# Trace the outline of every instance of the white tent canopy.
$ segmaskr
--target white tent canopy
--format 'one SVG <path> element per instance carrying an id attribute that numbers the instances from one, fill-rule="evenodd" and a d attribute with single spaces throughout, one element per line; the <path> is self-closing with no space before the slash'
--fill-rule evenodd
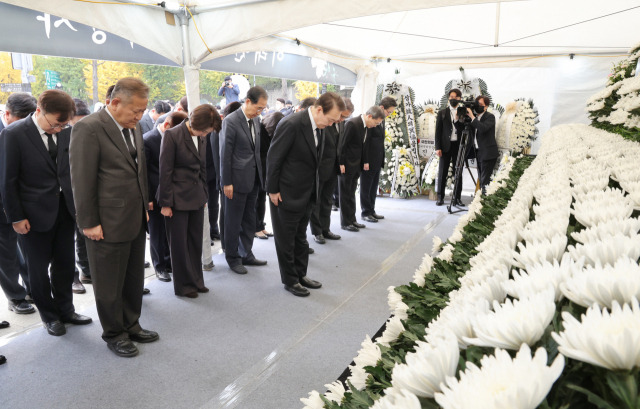
<path id="1" fill-rule="evenodd" d="M 486 74 L 487 70 L 518 67 L 539 67 L 546 75 L 557 72 L 559 55 L 576 54 L 576 62 L 584 56 L 613 56 L 623 54 L 640 39 L 640 6 L 636 0 L 611 0 L 606 2 L 590 0 L 544 0 L 491 2 L 484 0 L 404 0 L 400 1 L 362 0 L 341 1 L 279 0 L 193 0 L 185 3 L 132 0 L 93 2 L 82 0 L 28 0 L 5 0 L 4 2 L 59 16 L 119 35 L 167 58 L 184 67 L 189 99 L 197 99 L 199 86 L 197 72 L 202 62 L 222 56 L 245 51 L 278 51 L 323 59 L 340 65 L 358 74 L 354 103 L 361 108 L 372 104 L 377 82 L 395 80 L 411 83 L 425 80 L 425 75 L 440 72 L 455 74 L 460 66 Z M 614 58 L 582 58 L 581 67 L 600 76 Z M 517 78 L 512 84 L 524 84 L 526 80 Z M 429 93 L 423 97 L 440 97 Z"/>

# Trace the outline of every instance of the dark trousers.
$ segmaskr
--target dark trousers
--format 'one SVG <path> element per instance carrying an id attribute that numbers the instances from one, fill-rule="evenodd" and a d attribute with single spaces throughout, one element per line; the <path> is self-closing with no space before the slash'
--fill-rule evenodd
<path id="1" fill-rule="evenodd" d="M 166 219 L 166 224 L 171 252 L 171 259 L 173 274 L 174 291 L 176 295 L 182 296 L 204 288 L 204 283 L 201 259 L 203 242 L 204 207 L 198 210 L 188 211 L 173 210 L 173 216 Z"/>
<path id="2" fill-rule="evenodd" d="M 81 269 L 84 276 L 91 277 L 89 264 L 87 252 L 86 247 L 86 238 L 82 233 L 76 225 L 76 234 L 75 238 L 76 250 L 76 263 Z M 77 268 L 74 275 L 74 279 L 79 279 L 78 271 Z"/>
<path id="3" fill-rule="evenodd" d="M 18 235 L 14 230 L 12 224 L 0 223 L 0 285 L 7 299 L 12 300 L 23 300 L 29 292 L 29 277 L 24 258 L 21 264 L 20 260 L 22 257 L 21 251 L 18 245 Z M 27 289 L 18 283 L 20 275 Z"/>
<path id="4" fill-rule="evenodd" d="M 491 178 L 495 165 L 497 161 L 497 158 L 494 159 L 481 161 L 477 159 L 477 163 L 478 177 L 481 190 L 482 188 L 482 193 L 485 194 L 486 187 L 490 182 Z"/>
<path id="5" fill-rule="evenodd" d="M 451 141 L 450 150 L 447 152 L 442 151 L 442 156 L 440 157 L 438 175 L 438 181 L 437 192 L 438 198 L 444 198 L 445 188 L 450 165 L 453 161 L 454 171 L 453 175 L 455 175 L 455 168 L 459 146 L 459 141 Z M 454 197 L 460 200 L 462 188 L 462 180 L 461 180 L 456 191 Z"/>
<path id="6" fill-rule="evenodd" d="M 149 218 L 148 224 L 149 234 L 150 254 L 155 271 L 165 271 L 171 268 L 171 260 L 166 228 L 165 223 L 165 217 L 161 213 L 161 208 L 154 199 L 153 210 L 148 210 Z"/>
<path id="7" fill-rule="evenodd" d="M 255 232 L 259 232 L 266 229 L 266 225 L 264 219 L 265 219 L 267 194 L 266 195 L 266 191 L 259 187 L 259 191 L 257 196 L 256 207 L 256 225 Z"/>
<path id="8" fill-rule="evenodd" d="M 229 199 L 225 197 L 225 230 L 224 234 L 225 246 L 225 257 L 229 266 L 232 267 L 241 264 L 242 259 L 249 260 L 254 258 L 252 251 L 253 241 L 255 236 L 256 218 L 256 203 L 259 187 L 259 182 L 255 183 L 252 191 L 248 193 L 233 192 L 233 199 Z"/>
<path id="9" fill-rule="evenodd" d="M 224 229 L 225 207 L 225 197 L 223 191 L 224 190 L 219 190 L 220 203 L 219 214 L 219 227 L 220 241 L 221 247 L 224 252 L 225 249 L 225 242 Z"/>
<path id="10" fill-rule="evenodd" d="M 320 181 L 319 185 L 317 202 L 313 208 L 310 217 L 311 231 L 313 235 L 319 235 L 330 231 L 331 213 L 333 199 L 333 195 L 337 182 L 336 178 L 333 177 L 325 181 Z"/>
<path id="11" fill-rule="evenodd" d="M 275 206 L 270 200 L 270 210 L 276 250 L 281 278 L 282 283 L 289 286 L 299 283 L 299 279 L 306 276 L 308 264 L 309 252 L 309 244 L 306 238 L 306 232 L 312 208 L 312 203 L 310 202 L 304 211 L 296 212 L 292 212 L 284 209 L 280 206 Z"/>
<path id="12" fill-rule="evenodd" d="M 60 200 L 57 218 L 52 228 L 44 233 L 32 230 L 19 238 L 26 255 L 32 296 L 37 307 L 43 322 L 51 322 L 68 317 L 74 313 L 72 287 L 75 269 L 74 239 L 75 229 L 75 223 L 65 204 L 63 195 L 60 195 Z"/>
<path id="13" fill-rule="evenodd" d="M 380 167 L 376 170 L 363 171 L 360 177 L 360 195 L 361 217 L 374 215 L 375 211 L 375 205 L 378 189 L 380 174 Z"/>
<path id="14" fill-rule="evenodd" d="M 220 192 L 217 183 L 216 185 L 215 180 L 208 182 L 208 214 L 210 230 L 210 237 L 213 241 L 214 234 L 220 234 L 218 225 L 219 203 Z"/>
<path id="15" fill-rule="evenodd" d="M 355 214 L 356 210 L 356 206 L 355 193 L 357 188 L 358 180 L 360 176 L 360 171 L 350 173 L 348 172 L 339 176 L 340 213 L 341 223 L 342 226 L 350 225 L 356 222 L 356 218 Z"/>
<path id="16" fill-rule="evenodd" d="M 333 206 L 338 207 L 340 206 L 339 197 L 339 176 L 336 176 L 335 179 L 335 185 L 332 200 L 333 198 Z"/>
<path id="17" fill-rule="evenodd" d="M 139 319 L 141 312 L 144 278 L 144 273 L 146 234 L 144 223 L 141 223 L 140 231 L 133 240 L 124 242 L 111 242 L 86 240 L 97 311 L 103 331 L 102 338 L 108 342 L 129 338 L 129 334 L 141 332 Z"/>

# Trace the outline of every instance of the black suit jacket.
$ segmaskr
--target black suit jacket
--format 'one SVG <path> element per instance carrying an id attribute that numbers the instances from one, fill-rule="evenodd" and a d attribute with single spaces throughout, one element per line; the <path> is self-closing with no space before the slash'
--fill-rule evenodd
<path id="1" fill-rule="evenodd" d="M 220 176 L 220 160 L 219 137 L 219 133 L 214 131 L 208 135 L 209 142 L 209 146 L 212 154 L 212 159 L 215 170 L 216 180 L 216 185 L 222 188 Z"/>
<path id="2" fill-rule="evenodd" d="M 369 129 L 368 136 L 369 143 L 368 152 L 368 156 L 370 171 L 375 172 L 381 169 L 384 165 L 385 153 L 384 140 L 385 142 L 385 122 L 384 121 L 379 125 Z"/>
<path id="3" fill-rule="evenodd" d="M 346 124 L 338 152 L 338 156 L 339 164 L 345 166 L 345 174 L 349 174 L 361 172 L 365 163 L 369 163 L 368 150 L 371 131 L 367 128 L 367 139 L 365 142 L 365 126 L 363 122 L 362 116 L 357 116 L 349 120 Z"/>
<path id="4" fill-rule="evenodd" d="M 9 223 L 7 219 L 2 199 L 1 188 L 0 190 L 0 223 L 4 223 L 5 224 Z M 5 128 L 4 127 L 1 121 L 0 122 L 0 150 L 4 148 L 2 148 L 4 142 L 3 141 L 3 132 Z M 4 165 L 3 167 L 0 163 L 0 185 L 1 183 L 2 177 Z M 0 155 L 1 156 L 1 152 Z M 1 161 L 1 157 L 0 158 Z"/>
<path id="5" fill-rule="evenodd" d="M 184 120 L 180 125 L 166 131 L 162 141 L 160 153 L 159 168 L 160 181 L 156 197 L 159 206 L 172 208 L 179 211 L 188 211 L 201 209 L 208 200 L 206 177 L 206 145 L 203 138 L 197 137 L 198 146 L 197 150 Z"/>
<path id="6" fill-rule="evenodd" d="M 155 128 L 155 124 L 153 120 L 150 116 L 149 113 L 145 113 L 147 114 L 144 114 L 140 121 L 141 131 L 143 135 Z"/>
<path id="7" fill-rule="evenodd" d="M 479 121 L 477 117 L 471 122 L 471 126 L 475 131 L 475 137 L 478 145 L 477 154 L 477 159 L 480 161 L 492 160 L 498 158 L 499 154 L 498 148 L 495 137 L 495 123 L 496 125 L 495 116 L 491 113 L 485 112 Z"/>
<path id="8" fill-rule="evenodd" d="M 250 193 L 255 185 L 256 171 L 262 184 L 263 179 L 262 168 L 260 161 L 260 122 L 258 117 L 252 119 L 255 133 L 255 143 L 253 142 L 248 123 L 242 109 L 238 109 L 224 118 L 220 135 L 220 175 L 223 186 L 232 185 L 235 192 Z"/>
<path id="9" fill-rule="evenodd" d="M 304 110 L 288 116 L 281 120 L 276 129 L 267 157 L 267 193 L 281 193 L 282 202 L 277 205 L 285 210 L 295 212 L 304 212 L 310 202 L 315 202 L 317 195 L 318 149 L 316 145 L 308 110 Z M 317 142 L 321 145 L 323 137 Z"/>
<path id="10" fill-rule="evenodd" d="M 151 130 L 143 135 L 144 143 L 144 150 L 146 159 L 148 186 L 148 195 L 150 200 L 157 204 L 156 195 L 159 184 L 159 161 L 162 136 L 158 129 L 155 127 Z"/>
<path id="11" fill-rule="evenodd" d="M 267 130 L 265 126 L 261 122 L 260 129 L 260 154 L 262 169 L 262 175 L 266 178 L 267 155 L 269 150 L 272 139 Z M 266 183 L 263 183 L 262 189 L 266 189 Z"/>
<path id="12" fill-rule="evenodd" d="M 335 125 L 330 125 L 323 130 L 324 136 L 324 140 L 319 168 L 319 180 L 323 182 L 335 178 L 335 176 L 339 174 L 338 151 L 339 131 Z"/>
<path id="13" fill-rule="evenodd" d="M 58 149 L 57 162 L 53 162 L 31 115 L 15 123 L 3 130 L 2 146 L 0 153 L 3 169 L 0 184 L 5 209 L 8 220 L 12 223 L 28 219 L 32 230 L 42 232 L 49 231 L 53 226 L 58 216 L 60 191 L 63 193 L 68 212 L 75 219 L 75 211 L 70 177 L 69 156 L 70 129 L 65 129 L 57 134 L 57 145 Z"/>
<path id="14" fill-rule="evenodd" d="M 449 107 L 441 110 L 437 113 L 435 139 L 435 150 L 441 150 L 444 152 L 449 152 L 450 148 L 450 142 L 452 131 L 452 114 Z M 458 140 L 460 140 L 464 125 L 457 121 L 455 124 Z"/>

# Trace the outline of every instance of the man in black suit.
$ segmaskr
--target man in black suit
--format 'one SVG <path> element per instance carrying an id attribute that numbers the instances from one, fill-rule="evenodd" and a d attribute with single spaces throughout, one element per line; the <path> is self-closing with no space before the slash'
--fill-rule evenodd
<path id="1" fill-rule="evenodd" d="M 188 114 L 189 112 L 188 98 L 185 96 L 183 96 L 174 107 L 173 111 L 180 111 L 185 113 Z M 167 103 L 169 109 L 166 113 L 161 115 L 156 119 L 155 123 L 156 127 L 164 122 L 169 112 L 173 112 L 171 111 L 171 107 L 172 106 Z"/>
<path id="2" fill-rule="evenodd" d="M 324 143 L 322 149 L 320 164 L 319 163 L 318 199 L 312 211 L 310 218 L 311 231 L 314 236 L 314 240 L 320 244 L 325 244 L 327 240 L 337 240 L 342 237 L 330 231 L 331 213 L 334 189 L 335 189 L 340 171 L 338 159 L 338 149 L 340 137 L 340 129 L 346 119 L 350 117 L 354 109 L 353 104 L 349 98 L 344 98 L 345 109 L 341 114 L 340 120 L 334 124 L 324 129 Z"/>
<path id="3" fill-rule="evenodd" d="M 307 277 L 309 246 L 306 236 L 306 230 L 312 208 L 317 196 L 319 160 L 323 142 L 322 130 L 340 120 L 341 112 L 345 110 L 345 103 L 337 93 L 328 92 L 322 95 L 311 108 L 285 117 L 278 125 L 267 156 L 267 190 L 270 200 L 270 209 L 277 255 L 282 282 L 286 290 L 297 296 L 306 296 L 310 294 L 307 288 L 320 288 L 322 284 Z"/>
<path id="4" fill-rule="evenodd" d="M 486 194 L 486 187 L 489 183 L 497 160 L 499 155 L 498 147 L 495 138 L 495 116 L 486 110 L 490 102 L 489 98 L 483 95 L 476 97 L 475 114 L 467 107 L 468 113 L 472 120 L 471 125 L 475 137 L 474 144 L 477 150 L 477 159 L 478 177 L 482 191 L 482 194 Z"/>
<path id="5" fill-rule="evenodd" d="M 384 119 L 379 125 L 371 129 L 368 149 L 369 171 L 363 172 L 360 177 L 360 196 L 361 216 L 363 220 L 370 222 L 377 222 L 385 217 L 375 212 L 375 204 L 378 191 L 380 172 L 384 165 L 385 155 L 385 149 L 384 145 L 385 137 L 385 124 Z M 387 96 L 380 101 L 379 106 L 383 111 L 385 118 L 392 114 L 395 110 L 397 103 L 393 97 Z"/>
<path id="6" fill-rule="evenodd" d="M 75 228 L 74 217 L 75 213 L 69 167 L 69 144 L 70 132 L 67 126 L 75 111 L 75 105 L 70 96 L 60 90 L 47 90 L 40 95 L 35 113 L 7 128 L 4 134 L 2 157 L 3 170 L 0 186 L 5 203 L 5 211 L 20 239 L 28 261 L 29 277 L 32 295 L 48 334 L 59 336 L 66 333 L 65 322 L 80 325 L 89 324 L 93 319 L 76 313 L 73 304 L 72 286 L 75 268 L 74 240 Z"/>
<path id="7" fill-rule="evenodd" d="M 444 204 L 444 197 L 446 182 L 451 161 L 455 161 L 458 155 L 459 143 L 464 125 L 457 119 L 456 109 L 461 99 L 462 95 L 461 91 L 457 89 L 452 89 L 449 93 L 449 104 L 446 108 L 439 111 L 436 120 L 435 143 L 436 154 L 440 157 L 438 173 L 437 200 L 436 205 L 440 206 Z M 462 181 L 458 185 L 457 191 L 453 193 L 454 197 L 454 205 L 459 206 L 463 206 L 461 201 Z"/>
<path id="8" fill-rule="evenodd" d="M 208 217 L 209 225 L 209 231 L 205 232 L 211 241 L 220 239 L 220 231 L 218 226 L 219 204 L 220 191 L 219 187 L 219 172 L 216 167 L 211 144 L 211 140 L 210 135 L 206 137 L 206 148 L 207 152 L 206 159 L 207 184 L 208 186 L 208 213 L 204 217 Z M 212 243 L 208 243 L 209 247 Z"/>
<path id="9" fill-rule="evenodd" d="M 157 332 L 142 329 L 139 322 L 141 312 L 144 278 L 146 214 L 148 207 L 148 182 L 143 140 L 138 123 L 147 107 L 149 87 L 137 78 L 122 78 L 117 82 L 111 96 L 110 104 L 104 109 L 88 116 L 73 127 L 70 149 L 70 160 L 73 191 L 77 214 L 77 224 L 87 238 L 87 247 L 97 309 L 103 331 L 102 337 L 110 350 L 120 357 L 131 357 L 137 355 L 139 351 L 132 341 L 146 343 L 159 340 Z"/>
<path id="10" fill-rule="evenodd" d="M 371 129 L 379 125 L 385 117 L 383 110 L 377 106 L 372 106 L 363 114 L 349 120 L 345 126 L 344 134 L 339 148 L 338 155 L 340 167 L 339 183 L 340 197 L 340 213 L 342 230 L 356 232 L 366 226 L 357 222 L 355 214 L 355 193 L 361 172 L 366 172 L 370 171 L 369 158 L 369 136 Z"/>
<path id="11" fill-rule="evenodd" d="M 147 170 L 149 198 L 149 218 L 148 222 L 149 232 L 150 252 L 154 268 L 158 279 L 165 282 L 171 282 L 171 260 L 169 247 L 165 225 L 165 218 L 161 213 L 161 209 L 157 202 L 156 195 L 159 184 L 159 163 L 161 142 L 165 131 L 179 124 L 188 117 L 185 113 L 177 111 L 169 114 L 163 123 L 143 135 Z"/>
<path id="12" fill-rule="evenodd" d="M 155 102 L 154 107 L 144 114 L 140 122 L 141 127 L 143 135 L 150 131 L 154 128 L 156 120 L 161 116 L 170 112 L 171 108 L 168 103 L 160 100 Z"/>
<path id="13" fill-rule="evenodd" d="M 224 118 L 220 135 L 220 153 L 221 167 L 220 172 L 225 198 L 224 232 L 225 248 L 225 257 L 231 270 L 238 274 L 247 274 L 246 265 L 255 266 L 265 265 L 266 261 L 256 259 L 252 251 L 253 242 L 255 235 L 256 213 L 256 201 L 263 178 L 260 154 L 260 122 L 258 115 L 267 106 L 268 95 L 262 87 L 251 87 L 248 92 L 242 107 Z"/>
<path id="14" fill-rule="evenodd" d="M 25 299 L 30 292 L 28 272 L 22 251 L 18 244 L 18 236 L 11 223 L 7 220 L 0 194 L 0 284 L 8 301 L 10 311 L 20 314 L 26 314 L 35 313 L 35 308 Z M 32 95 L 25 93 L 14 93 L 9 96 L 0 126 L 0 150 L 3 145 L 3 124 L 9 125 L 27 116 L 36 110 L 37 101 Z M 21 276 L 26 289 L 18 281 Z M 0 175 L 2 168 L 0 166 Z"/>

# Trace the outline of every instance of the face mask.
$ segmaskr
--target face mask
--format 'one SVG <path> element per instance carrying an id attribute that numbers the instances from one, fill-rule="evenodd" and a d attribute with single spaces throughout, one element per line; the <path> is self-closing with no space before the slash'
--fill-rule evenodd
<path id="1" fill-rule="evenodd" d="M 458 104 L 460 101 L 456 99 L 450 99 L 449 102 L 451 106 L 455 108 Z"/>
<path id="2" fill-rule="evenodd" d="M 476 107 L 475 105 L 475 109 L 476 113 L 480 114 L 484 112 L 484 108 L 486 107 L 477 105 Z"/>

